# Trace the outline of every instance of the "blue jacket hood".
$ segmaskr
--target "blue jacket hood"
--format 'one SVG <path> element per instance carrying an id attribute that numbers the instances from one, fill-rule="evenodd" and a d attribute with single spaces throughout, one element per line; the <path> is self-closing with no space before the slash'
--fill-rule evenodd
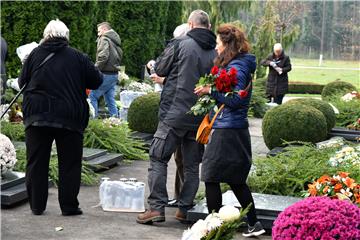
<path id="1" fill-rule="evenodd" d="M 256 59 L 255 55 L 251 54 L 239 54 L 232 60 L 231 60 L 227 67 L 227 68 L 236 67 L 237 69 L 247 73 L 249 72 L 252 74 L 255 72 L 256 68 Z"/>

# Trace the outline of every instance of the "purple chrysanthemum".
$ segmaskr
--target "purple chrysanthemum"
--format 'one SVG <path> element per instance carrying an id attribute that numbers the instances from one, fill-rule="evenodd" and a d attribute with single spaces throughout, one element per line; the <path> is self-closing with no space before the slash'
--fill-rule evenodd
<path id="1" fill-rule="evenodd" d="M 335 199 L 331 199 L 327 197 L 310 197 L 298 202 L 284 210 L 275 221 L 272 231 L 272 236 L 274 240 L 288 240 L 292 239 L 305 240 L 330 240 L 334 239 L 345 240 L 360 240 L 360 208 L 353 204 L 347 201 Z"/>

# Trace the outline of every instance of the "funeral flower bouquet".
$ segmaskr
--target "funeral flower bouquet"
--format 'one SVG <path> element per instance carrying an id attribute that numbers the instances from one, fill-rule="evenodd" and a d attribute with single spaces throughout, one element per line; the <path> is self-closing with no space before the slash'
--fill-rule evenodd
<path id="1" fill-rule="evenodd" d="M 360 119 L 359 117 L 356 121 L 351 124 L 346 127 L 353 130 L 357 130 L 360 131 Z"/>
<path id="2" fill-rule="evenodd" d="M 359 93 L 355 91 L 350 92 L 352 93 L 348 93 L 341 97 L 342 100 L 346 102 L 347 102 L 351 101 L 355 99 L 359 99 L 360 101 L 360 93 Z"/>
<path id="3" fill-rule="evenodd" d="M 219 213 L 213 213 L 208 215 L 204 220 L 200 219 L 189 229 L 184 231 L 183 235 L 181 240 L 228 240 L 233 239 L 233 237 L 238 228 L 243 224 L 242 220 L 246 213 L 248 212 L 249 206 L 247 208 L 240 211 L 236 208 L 232 206 L 223 206 L 219 211 Z"/>
<path id="4" fill-rule="evenodd" d="M 331 177 L 327 175 L 322 176 L 311 184 L 308 185 L 308 194 L 305 196 L 327 196 L 333 199 L 347 200 L 358 205 L 360 208 L 360 184 L 356 183 L 355 180 L 349 177 L 349 173 L 343 172 L 339 172 L 338 174 Z"/>
<path id="5" fill-rule="evenodd" d="M 211 89 L 227 95 L 234 94 L 238 94 L 241 98 L 245 98 L 248 94 L 248 90 L 250 85 L 245 88 L 247 89 L 236 91 L 234 89 L 238 82 L 237 77 L 237 70 L 233 67 L 228 71 L 225 69 L 220 69 L 215 65 L 211 70 L 210 74 L 204 76 L 200 78 L 198 83 L 195 87 L 204 86 L 211 86 Z M 216 104 L 216 100 L 211 97 L 211 95 L 202 95 L 197 101 L 195 105 L 191 108 L 190 112 L 195 115 L 203 115 L 207 113 L 212 109 L 216 111 L 218 110 Z"/>
<path id="6" fill-rule="evenodd" d="M 356 165 L 360 167 L 360 146 L 354 147 L 353 147 L 348 146 L 344 147 L 340 150 L 336 152 L 334 156 L 329 159 L 329 162 L 331 166 L 336 167 L 340 165 Z"/>
<path id="7" fill-rule="evenodd" d="M 12 169 L 17 161 L 16 157 L 16 153 L 14 145 L 12 143 L 8 137 L 3 134 L 0 134 L 0 159 L 1 175 Z"/>

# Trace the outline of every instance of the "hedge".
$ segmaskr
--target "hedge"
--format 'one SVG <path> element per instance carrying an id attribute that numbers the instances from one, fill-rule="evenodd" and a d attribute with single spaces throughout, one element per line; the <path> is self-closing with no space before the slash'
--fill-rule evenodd
<path id="1" fill-rule="evenodd" d="M 2 35 L 8 43 L 7 75 L 11 77 L 17 77 L 21 68 L 21 64 L 19 59 L 16 54 L 16 48 L 20 46 L 34 41 L 39 42 L 42 37 L 42 33 L 47 23 L 53 19 L 58 18 L 64 22 L 70 30 L 70 45 L 82 51 L 90 56 L 95 60 L 97 31 L 96 27 L 98 22 L 109 21 L 113 27 L 119 34 L 122 40 L 122 48 L 124 52 L 123 66 L 124 64 L 129 75 L 140 76 L 141 70 L 140 66 L 145 64 L 148 60 L 154 58 L 160 53 L 164 46 L 165 40 L 172 38 L 172 32 L 181 22 L 182 6 L 182 2 L 158 1 L 130 2 L 131 1 L 108 1 L 104 2 L 94 1 L 46 1 L 41 2 L 35 1 L 26 1 L 8 2 L 6 1 L 1 3 L 1 29 Z"/>
<path id="2" fill-rule="evenodd" d="M 289 82 L 289 93 L 300 94 L 321 94 L 322 91 L 324 87 L 325 86 L 320 84 L 309 82 Z"/>

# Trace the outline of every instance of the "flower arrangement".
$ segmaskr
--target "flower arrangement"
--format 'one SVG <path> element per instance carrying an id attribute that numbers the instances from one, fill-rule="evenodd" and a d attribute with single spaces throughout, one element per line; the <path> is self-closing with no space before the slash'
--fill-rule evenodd
<path id="1" fill-rule="evenodd" d="M 195 87 L 204 86 L 211 86 L 211 89 L 227 95 L 232 94 L 238 94 L 242 98 L 247 98 L 248 92 L 250 85 L 245 88 L 247 89 L 236 91 L 234 89 L 238 82 L 237 77 L 237 70 L 233 67 L 228 71 L 225 69 L 219 69 L 216 65 L 211 69 L 210 73 L 200 78 L 198 83 Z M 213 108 L 215 112 L 218 110 L 215 99 L 214 99 L 209 95 L 202 95 L 197 101 L 195 105 L 191 108 L 190 112 L 192 112 L 195 116 L 199 115 L 203 115 L 207 113 Z"/>
<path id="2" fill-rule="evenodd" d="M 184 240 L 228 240 L 233 239 L 235 233 L 238 228 L 243 224 L 242 220 L 246 213 L 248 212 L 249 206 L 247 208 L 240 211 L 236 208 L 232 206 L 223 206 L 219 211 L 219 213 L 213 213 L 208 215 L 205 220 L 200 219 L 189 229 L 184 231 L 183 235 L 181 239 Z"/>
<path id="3" fill-rule="evenodd" d="M 4 105 L 0 105 L 0 115 L 2 115 L 5 111 L 9 105 L 10 104 L 2 104 Z M 9 112 L 7 112 L 1 120 L 4 121 L 8 122 L 9 120 Z"/>
<path id="4" fill-rule="evenodd" d="M 119 118 L 113 117 L 109 117 L 111 118 L 107 118 L 103 119 L 103 123 L 109 126 L 110 127 L 119 126 L 123 124 L 123 121 Z"/>
<path id="5" fill-rule="evenodd" d="M 353 165 L 358 165 L 360 168 L 360 146 L 354 147 L 347 146 L 345 147 L 335 153 L 335 156 L 331 157 L 329 161 L 330 165 L 334 167 L 336 167 L 340 165 L 350 164 Z"/>
<path id="6" fill-rule="evenodd" d="M 17 162 L 16 155 L 15 147 L 14 146 L 8 137 L 3 134 L 0 134 L 0 161 L 1 175 L 12 169 L 16 163 Z"/>
<path id="7" fill-rule="evenodd" d="M 149 92 L 154 92 L 154 90 L 152 86 L 146 83 L 135 82 L 135 81 L 130 83 L 127 89 L 133 91 L 142 92 L 151 93 Z"/>
<path id="8" fill-rule="evenodd" d="M 360 184 L 356 183 L 355 180 L 349 177 L 349 173 L 343 172 L 339 172 L 338 175 L 335 175 L 332 177 L 325 175 L 322 176 L 311 184 L 308 185 L 308 192 L 305 196 L 327 196 L 333 199 L 347 200 L 360 206 Z"/>
<path id="9" fill-rule="evenodd" d="M 360 131 L 360 118 L 359 118 L 351 124 L 350 124 L 346 127 L 349 129 L 356 130 Z"/>
<path id="10" fill-rule="evenodd" d="M 327 197 L 310 197 L 296 203 L 287 208 L 281 213 L 279 215 L 275 221 L 272 230 L 272 239 L 276 240 L 299 239 L 297 240 L 308 239 L 325 239 L 354 240 L 360 236 L 360 208 L 349 202 L 336 199 L 331 199 Z"/>
<path id="11" fill-rule="evenodd" d="M 360 93 L 359 93 L 355 91 L 350 92 L 352 93 L 348 93 L 341 97 L 342 100 L 346 102 L 352 101 L 352 100 L 356 99 L 360 99 Z"/>

